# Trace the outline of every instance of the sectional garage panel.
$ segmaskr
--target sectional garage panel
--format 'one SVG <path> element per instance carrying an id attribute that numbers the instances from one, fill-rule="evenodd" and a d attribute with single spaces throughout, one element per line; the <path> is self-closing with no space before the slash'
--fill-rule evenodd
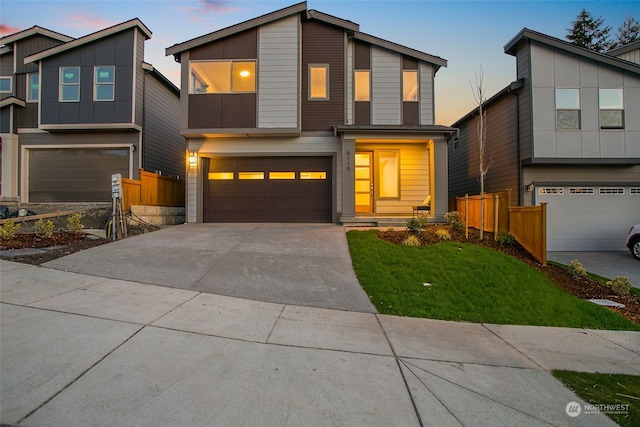
<path id="1" fill-rule="evenodd" d="M 204 177 L 204 192 L 203 222 L 332 222 L 332 157 L 216 157 L 203 159 Z"/>
<path id="2" fill-rule="evenodd" d="M 627 251 L 624 242 L 629 229 L 632 225 L 640 223 L 640 186 L 542 186 L 536 188 L 536 203 L 547 202 L 547 251 Z"/>

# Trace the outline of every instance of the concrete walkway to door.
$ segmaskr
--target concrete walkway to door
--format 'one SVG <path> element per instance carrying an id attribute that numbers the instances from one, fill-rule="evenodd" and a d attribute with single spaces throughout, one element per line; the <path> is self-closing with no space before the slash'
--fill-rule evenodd
<path id="1" fill-rule="evenodd" d="M 374 313 L 375 309 L 362 289 L 353 270 L 343 227 L 323 224 L 270 224 L 186 224 L 115 242 L 77 253 L 46 263 L 46 267 L 72 272 L 248 299 L 252 300 L 321 308 Z"/>

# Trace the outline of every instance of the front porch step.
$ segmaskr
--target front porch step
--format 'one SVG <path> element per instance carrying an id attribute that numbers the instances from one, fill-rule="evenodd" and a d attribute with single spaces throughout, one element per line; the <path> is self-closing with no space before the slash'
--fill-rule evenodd
<path id="1" fill-rule="evenodd" d="M 353 227 L 406 227 L 408 220 L 412 217 L 340 217 L 339 221 L 341 225 Z"/>

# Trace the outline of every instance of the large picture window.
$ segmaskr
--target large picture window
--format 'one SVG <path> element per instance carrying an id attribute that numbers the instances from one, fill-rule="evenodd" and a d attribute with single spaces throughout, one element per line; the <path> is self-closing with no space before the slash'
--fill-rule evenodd
<path id="1" fill-rule="evenodd" d="M 26 94 L 27 102 L 38 102 L 39 98 L 39 73 L 28 73 L 27 76 L 27 80 L 26 85 L 27 83 Z"/>
<path id="2" fill-rule="evenodd" d="M 599 107 L 600 125 L 601 129 L 624 129 L 624 114 L 623 89 L 599 89 Z"/>
<path id="3" fill-rule="evenodd" d="M 80 99 L 80 67 L 60 67 L 60 79 L 59 102 L 78 102 Z"/>
<path id="4" fill-rule="evenodd" d="M 115 73 L 115 66 L 96 66 L 94 70 L 94 101 L 114 101 Z"/>
<path id="5" fill-rule="evenodd" d="M 579 89 L 556 89 L 555 93 L 556 109 L 556 125 L 558 130 L 576 130 L 580 129 L 580 94 Z"/>
<path id="6" fill-rule="evenodd" d="M 320 100 L 329 100 L 329 65 L 309 65 L 309 99 Z"/>
<path id="7" fill-rule="evenodd" d="M 403 101 L 408 102 L 417 102 L 419 98 L 418 95 L 418 72 L 411 70 L 404 70 L 403 73 Z"/>
<path id="8" fill-rule="evenodd" d="M 360 70 L 355 72 L 355 101 L 370 101 L 370 70 Z"/>
<path id="9" fill-rule="evenodd" d="M 250 93 L 256 91 L 256 60 L 247 60 L 237 61 L 190 61 L 189 94 L 236 93 Z"/>

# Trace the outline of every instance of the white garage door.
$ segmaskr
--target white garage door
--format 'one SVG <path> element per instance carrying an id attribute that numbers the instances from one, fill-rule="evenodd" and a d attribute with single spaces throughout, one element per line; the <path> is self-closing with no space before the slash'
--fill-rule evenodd
<path id="1" fill-rule="evenodd" d="M 547 251 L 554 251 L 622 251 L 627 250 L 624 244 L 625 238 L 631 225 L 640 223 L 640 187 L 630 187 L 626 186 L 614 187 L 545 186 L 536 188 L 536 203 L 547 202 Z"/>

